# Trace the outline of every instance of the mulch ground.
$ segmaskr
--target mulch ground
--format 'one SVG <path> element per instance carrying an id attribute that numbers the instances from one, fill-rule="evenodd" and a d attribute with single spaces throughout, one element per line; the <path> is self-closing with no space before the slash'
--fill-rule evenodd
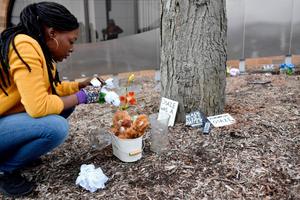
<path id="1" fill-rule="evenodd" d="M 199 128 L 190 128 L 179 122 L 169 129 L 169 136 L 170 144 L 169 151 L 162 155 L 158 155 L 150 151 L 149 131 L 144 138 L 144 150 L 142 159 L 133 163 L 124 163 L 113 155 L 111 144 L 103 148 L 95 148 L 91 142 L 91 131 L 94 126 L 109 129 L 115 108 L 101 104 L 78 106 L 69 119 L 70 123 L 70 132 L 67 141 L 54 151 L 44 156 L 42 165 L 25 170 L 25 175 L 38 183 L 35 192 L 24 199 L 150 199 L 293 199 L 300 199 L 300 76 L 269 75 L 261 74 L 253 74 L 236 77 L 228 77 L 227 80 L 225 112 L 233 116 L 237 121 L 234 125 L 218 128 L 213 128 L 209 135 L 203 135 Z M 140 76 L 135 82 L 140 92 L 138 93 L 139 105 L 137 111 L 147 114 L 158 112 L 160 100 L 159 87 L 152 76 Z M 105 188 L 92 193 L 76 185 L 75 182 L 82 164 L 93 164 L 97 167 L 100 167 L 109 178 Z M 120 85 L 124 85 L 125 79 L 120 78 Z"/>

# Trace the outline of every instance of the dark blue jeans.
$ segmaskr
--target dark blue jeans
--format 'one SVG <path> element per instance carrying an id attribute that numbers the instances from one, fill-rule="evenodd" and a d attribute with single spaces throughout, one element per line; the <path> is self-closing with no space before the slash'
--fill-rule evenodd
<path id="1" fill-rule="evenodd" d="M 32 118 L 26 113 L 21 113 L 13 114 L 8 116 L 0 117 L 0 171 L 7 172 L 11 172 L 24 166 L 28 163 L 35 160 L 53 149 L 63 143 L 67 136 L 69 127 L 68 122 L 66 118 L 75 110 L 72 108 L 64 111 L 59 115 L 50 115 L 39 118 Z"/>

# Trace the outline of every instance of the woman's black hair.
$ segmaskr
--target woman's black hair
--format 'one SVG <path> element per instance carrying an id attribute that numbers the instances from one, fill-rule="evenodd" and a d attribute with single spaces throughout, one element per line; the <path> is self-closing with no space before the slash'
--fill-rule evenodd
<path id="1" fill-rule="evenodd" d="M 80 26 L 75 16 L 71 14 L 69 10 L 63 6 L 57 3 L 53 2 L 42 2 L 38 3 L 34 3 L 29 5 L 23 9 L 20 15 L 20 22 L 16 26 L 8 28 L 1 33 L 0 40 L 0 89 L 7 95 L 8 95 L 5 89 L 10 85 L 9 60 L 8 56 L 9 54 L 9 47 L 11 43 L 14 50 L 19 58 L 26 66 L 29 71 L 31 71 L 30 65 L 26 63 L 16 48 L 15 44 L 14 39 L 18 34 L 25 34 L 37 40 L 41 47 L 45 57 L 46 61 L 49 79 L 52 91 L 53 94 L 57 94 L 55 88 L 53 84 L 58 85 L 56 84 L 60 83 L 59 76 L 57 70 L 55 72 L 55 76 L 52 75 L 51 70 L 54 70 L 53 63 L 54 61 L 49 49 L 46 44 L 46 43 L 43 31 L 43 26 L 51 27 L 55 30 L 62 31 L 71 31 L 76 29 Z"/>

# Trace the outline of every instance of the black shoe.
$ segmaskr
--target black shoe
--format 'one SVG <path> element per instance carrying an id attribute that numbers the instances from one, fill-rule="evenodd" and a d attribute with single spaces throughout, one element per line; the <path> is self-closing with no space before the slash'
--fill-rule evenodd
<path id="1" fill-rule="evenodd" d="M 0 192 L 4 194 L 6 196 L 13 197 L 17 197 L 26 195 L 30 194 L 33 190 L 34 188 L 34 184 L 31 182 L 30 182 L 23 177 L 18 173 L 16 172 L 10 173 L 6 173 L 0 172 Z"/>
<path id="2" fill-rule="evenodd" d="M 43 160 L 40 158 L 37 159 L 29 163 L 24 167 L 27 168 L 33 168 L 38 166 L 42 164 L 43 164 Z"/>

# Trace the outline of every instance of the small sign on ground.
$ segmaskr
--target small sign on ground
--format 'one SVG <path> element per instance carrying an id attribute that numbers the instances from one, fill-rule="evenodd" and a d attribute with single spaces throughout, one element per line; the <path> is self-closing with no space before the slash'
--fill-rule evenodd
<path id="1" fill-rule="evenodd" d="M 173 126 L 174 124 L 177 111 L 178 106 L 178 102 L 162 97 L 162 98 L 159 111 L 158 118 L 159 118 L 166 113 L 170 115 L 169 122 L 168 126 Z"/>
<path id="2" fill-rule="evenodd" d="M 224 114 L 218 115 L 207 117 L 208 119 L 214 127 L 220 127 L 230 125 L 235 123 L 236 122 L 235 120 L 230 114 L 226 113 Z"/>
<path id="3" fill-rule="evenodd" d="M 205 118 L 206 118 L 202 112 L 198 111 L 193 111 L 195 112 L 188 113 L 186 116 L 186 124 L 184 125 L 188 126 L 195 127 L 200 127 L 204 126 Z"/>

